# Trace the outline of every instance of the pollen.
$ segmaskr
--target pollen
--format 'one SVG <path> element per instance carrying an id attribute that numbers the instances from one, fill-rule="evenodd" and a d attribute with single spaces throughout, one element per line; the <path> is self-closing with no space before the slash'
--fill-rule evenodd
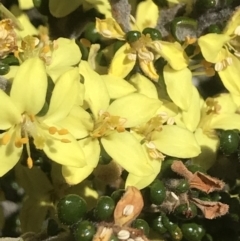
<path id="1" fill-rule="evenodd" d="M 9 141 L 11 137 L 10 134 L 6 132 L 3 136 L 1 140 L 1 144 L 4 145 L 8 144 Z"/>
<path id="2" fill-rule="evenodd" d="M 49 133 L 53 135 L 54 134 L 59 131 L 57 129 L 57 128 L 53 126 L 51 128 L 50 126 L 48 130 L 49 132 Z"/>
<path id="3" fill-rule="evenodd" d="M 57 131 L 59 135 L 65 135 L 69 133 L 67 129 L 61 129 Z"/>
<path id="4" fill-rule="evenodd" d="M 33 166 L 33 161 L 31 157 L 28 157 L 27 160 L 27 165 L 30 170 Z"/>

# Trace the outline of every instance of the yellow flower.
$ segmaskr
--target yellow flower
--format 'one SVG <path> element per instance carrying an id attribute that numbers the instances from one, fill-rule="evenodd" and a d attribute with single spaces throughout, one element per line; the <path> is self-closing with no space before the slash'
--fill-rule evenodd
<path id="1" fill-rule="evenodd" d="M 204 57 L 208 62 L 215 63 L 215 69 L 218 73 L 225 87 L 233 94 L 240 95 L 240 86 L 238 82 L 239 71 L 240 65 L 240 59 L 239 61 L 240 53 L 239 41 L 240 35 L 240 9 L 238 8 L 235 12 L 225 28 L 222 34 L 216 34 L 212 33 L 203 36 L 198 39 L 198 43 L 201 49 L 201 51 Z"/>
<path id="2" fill-rule="evenodd" d="M 189 109 L 186 111 L 182 111 L 178 118 L 176 118 L 177 125 L 181 126 L 185 128 L 194 133 L 196 139 L 201 148 L 201 154 L 193 159 L 193 163 L 197 163 L 207 169 L 209 169 L 214 163 L 216 159 L 216 156 L 219 145 L 219 140 L 215 129 L 221 129 L 225 130 L 230 129 L 240 129 L 240 115 L 236 113 L 237 109 L 237 105 L 234 103 L 230 94 L 222 94 L 213 98 L 207 98 L 205 102 L 203 100 L 200 96 L 196 88 L 192 86 L 193 89 L 191 103 Z"/>
<path id="3" fill-rule="evenodd" d="M 152 80 L 157 81 L 159 77 L 156 71 L 154 66 L 154 62 L 157 58 L 161 57 L 165 58 L 173 69 L 180 70 L 186 67 L 188 63 L 186 57 L 185 59 L 184 51 L 180 44 L 176 42 L 175 43 L 171 43 L 164 41 L 156 40 L 152 40 L 149 34 L 144 35 L 139 32 L 140 36 L 139 39 L 131 43 L 126 42 L 115 54 L 110 64 L 109 73 L 113 75 L 125 78 L 133 68 L 137 60 L 143 72 Z M 96 21 L 96 30 L 106 38 L 117 39 L 121 40 L 125 39 L 125 34 L 122 30 L 119 24 L 113 19 L 109 18 L 101 20 L 97 18 Z"/>
<path id="4" fill-rule="evenodd" d="M 79 68 L 81 74 L 84 78 L 85 92 L 85 100 L 93 115 L 93 118 L 84 110 L 79 107 L 78 112 L 79 119 L 78 130 L 79 136 L 74 136 L 79 139 L 86 138 L 79 141 L 83 148 L 84 153 L 85 151 L 87 165 L 82 168 L 63 167 L 63 175 L 70 184 L 78 183 L 88 176 L 96 166 L 99 159 L 100 151 L 99 140 L 106 151 L 118 164 L 129 172 L 141 177 L 146 176 L 154 172 L 152 166 L 150 165 L 142 147 L 138 140 L 129 132 L 125 129 L 136 126 L 147 121 L 156 111 L 161 105 L 161 101 L 155 99 L 151 99 L 141 94 L 134 93 L 126 95 L 113 101 L 110 105 L 109 103 L 110 99 L 105 85 L 100 75 L 93 71 L 86 61 L 81 61 Z"/>
<path id="5" fill-rule="evenodd" d="M 47 114 L 41 117 L 36 116 L 44 106 L 47 88 L 47 76 L 44 64 L 39 58 L 29 58 L 20 66 L 13 81 L 10 96 L 0 90 L 1 119 L 0 122 L 0 129 L 4 131 L 0 136 L 0 155 L 1 159 L 0 166 L 0 175 L 2 176 L 14 166 L 19 159 L 25 144 L 28 156 L 27 163 L 30 169 L 33 164 L 29 142 L 31 138 L 36 148 L 44 151 L 49 158 L 63 165 L 67 165 L 79 167 L 84 166 L 84 155 L 78 143 L 65 127 L 60 125 L 54 125 L 66 117 L 75 103 L 78 95 L 78 84 L 79 78 L 78 71 L 71 70 L 60 77 L 57 82 L 53 91 L 51 100 Z"/>

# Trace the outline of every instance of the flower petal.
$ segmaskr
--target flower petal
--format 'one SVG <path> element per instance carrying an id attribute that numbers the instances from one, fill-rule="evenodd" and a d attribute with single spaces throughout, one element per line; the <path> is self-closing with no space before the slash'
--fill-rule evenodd
<path id="1" fill-rule="evenodd" d="M 76 101 L 78 96 L 79 90 L 79 84 L 80 78 L 79 73 L 77 68 L 74 68 L 64 73 L 57 81 L 53 90 L 50 102 L 49 109 L 47 113 L 43 118 L 44 118 L 44 122 L 49 123 L 55 123 L 62 120 L 63 119 L 68 115 Z"/>
<path id="2" fill-rule="evenodd" d="M 132 93 L 136 91 L 136 89 L 130 84 L 125 80 L 119 77 L 108 74 L 110 75 L 101 75 L 101 76 L 105 83 L 109 93 L 111 99 L 116 99 Z"/>
<path id="3" fill-rule="evenodd" d="M 153 132 L 152 137 L 152 141 L 156 146 L 159 151 L 170 156 L 182 158 L 187 158 L 194 157 L 200 154 L 200 147 L 197 142 L 195 138 L 193 133 L 186 129 L 179 127 L 175 125 L 164 125 L 161 131 L 157 131 Z"/>
<path id="4" fill-rule="evenodd" d="M 45 131 L 45 135 L 47 138 L 46 142 L 44 146 L 43 150 L 49 158 L 58 163 L 62 165 L 64 165 L 72 167 L 82 167 L 86 165 L 85 156 L 81 147 L 78 142 L 74 139 L 72 135 L 68 134 L 64 135 L 60 137 L 54 136 Z"/>
<path id="5" fill-rule="evenodd" d="M 62 167 L 62 173 L 65 179 L 68 184 L 73 185 L 77 184 L 81 182 L 91 174 L 93 170 L 97 165 L 99 159 L 100 153 L 100 148 L 99 141 L 96 139 L 89 138 L 79 141 L 79 143 L 83 150 L 86 158 L 87 163 L 84 167 L 80 168 L 65 166 Z"/>
<path id="6" fill-rule="evenodd" d="M 107 38 L 114 39 L 124 40 L 125 38 L 125 34 L 118 23 L 112 18 L 102 19 L 96 18 L 96 30 L 102 35 Z"/>
<path id="7" fill-rule="evenodd" d="M 232 35 L 237 27 L 240 25 L 240 8 L 235 8 L 235 11 L 231 17 L 231 18 L 228 22 L 224 30 L 223 31 L 224 34 L 227 35 Z"/>
<path id="8" fill-rule="evenodd" d="M 192 75 L 191 71 L 187 68 L 177 71 L 173 70 L 168 64 L 164 68 L 164 72 L 163 72 L 168 94 L 175 104 L 181 108 L 182 110 L 186 111 L 189 109 L 192 97 L 193 88 L 192 87 Z M 178 87 L 181 86 L 181 88 Z"/>
<path id="9" fill-rule="evenodd" d="M 159 41 L 159 43 L 161 47 L 158 49 L 159 48 L 154 48 L 164 59 L 168 61 L 168 63 L 174 70 L 178 70 L 185 69 L 188 65 L 188 61 L 184 54 L 184 50 L 181 45 L 177 42 L 172 43 L 170 42 L 163 41 Z M 154 42 L 153 43 L 154 45 Z"/>
<path id="10" fill-rule="evenodd" d="M 5 145 L 0 145 L 0 161 L 1 159 L 0 166 L 0 176 L 2 176 L 5 174 L 15 166 L 19 160 L 22 152 L 23 147 L 17 148 L 15 145 L 16 132 L 13 129 L 9 131 L 1 134 L 0 135 L 0 141 L 4 135 L 7 134 L 11 137 L 10 138 L 9 142 Z"/>
<path id="11" fill-rule="evenodd" d="M 71 111 L 67 117 L 56 123 L 59 126 L 68 130 L 76 139 L 80 139 L 85 137 L 90 134 L 88 133 L 93 130 L 93 122 L 92 118 L 89 113 L 79 106 L 74 106 Z"/>
<path id="12" fill-rule="evenodd" d="M 213 165 L 216 160 L 217 151 L 219 146 L 219 142 L 218 138 L 211 138 L 204 134 L 202 129 L 200 128 L 196 130 L 195 135 L 197 141 L 201 148 L 201 154 L 193 159 L 192 162 L 201 166 L 206 170 L 207 170 Z"/>
<path id="13" fill-rule="evenodd" d="M 79 68 L 80 74 L 84 77 L 85 95 L 85 99 L 89 106 L 93 114 L 96 119 L 98 118 L 98 114 L 100 110 L 106 110 L 109 104 L 110 99 L 109 96 L 106 85 L 100 75 L 93 70 L 91 68 L 88 62 L 84 61 L 81 61 Z"/>
<path id="14" fill-rule="evenodd" d="M 232 54 L 231 53 L 232 64 L 228 66 L 224 69 L 218 72 L 219 75 L 224 85 L 229 92 L 236 95 L 240 95 L 240 91 L 239 76 L 240 62 L 239 58 L 238 58 Z"/>
<path id="15" fill-rule="evenodd" d="M 153 28 L 156 26 L 158 17 L 159 15 L 159 11 L 157 6 L 152 0 L 149 0 L 141 2 L 137 5 L 136 18 L 136 22 L 137 30 L 142 30 L 147 27 L 151 27 Z"/>
<path id="16" fill-rule="evenodd" d="M 129 81 L 137 90 L 137 92 L 146 96 L 150 98 L 157 99 L 158 99 L 158 95 L 157 90 L 154 84 L 147 78 L 143 75 L 139 73 L 137 73 L 132 76 L 131 77 Z"/>
<path id="17" fill-rule="evenodd" d="M 138 141 L 133 135 L 128 132 L 123 132 L 121 133 L 115 132 L 105 137 L 101 137 L 101 142 L 104 148 L 109 155 L 121 166 L 130 173 L 142 177 L 144 177 L 152 174 L 154 171 L 150 164 L 149 165 L 148 159 L 142 147 Z"/>
<path id="18" fill-rule="evenodd" d="M 127 43 L 118 49 L 118 50 L 115 54 L 111 62 L 108 73 L 119 77 L 124 78 L 128 75 L 133 68 L 136 62 L 136 60 L 130 60 L 128 57 L 129 54 L 131 54 L 131 48 L 128 43 Z M 134 53 L 133 55 L 135 55 Z M 136 55 L 135 57 L 137 57 Z"/>
<path id="19" fill-rule="evenodd" d="M 160 100 L 152 99 L 145 96 L 141 94 L 136 93 L 132 93 L 134 94 L 131 94 L 113 101 L 107 110 L 111 115 L 115 116 L 119 116 L 127 119 L 126 123 L 123 125 L 126 127 L 133 127 L 141 124 L 146 122 L 156 113 L 157 109 L 159 109 L 162 103 Z"/>
<path id="20" fill-rule="evenodd" d="M 18 123 L 20 123 L 21 119 L 21 114 L 14 104 L 11 99 L 6 93 L 1 90 L 0 91 L 0 108 L 1 112 L 0 125 L 0 130 L 5 130 Z"/>
<path id="21" fill-rule="evenodd" d="M 198 43 L 201 49 L 201 51 L 204 57 L 208 62 L 215 63 L 220 62 L 223 58 L 221 51 L 223 48 L 224 44 L 228 42 L 231 38 L 230 36 L 223 34 L 210 33 L 200 37 L 198 40 Z"/>
<path id="22" fill-rule="evenodd" d="M 56 44 L 57 48 L 53 50 L 52 59 L 51 63 L 46 68 L 48 73 L 51 77 L 54 82 L 56 81 L 58 77 L 68 70 L 72 68 L 74 65 L 78 64 L 81 59 L 82 54 L 79 48 L 73 39 L 61 38 L 56 39 Z"/>
<path id="23" fill-rule="evenodd" d="M 54 17 L 61 18 L 66 16 L 78 8 L 84 1 L 82 0 L 77 0 L 71 1 L 71 4 L 69 4 L 69 2 L 65 0 L 60 0 L 62 1 L 56 0 L 49 0 L 49 9 L 51 13 Z"/>
<path id="24" fill-rule="evenodd" d="M 182 111 L 182 118 L 184 122 L 187 129 L 193 132 L 197 127 L 199 123 L 200 119 L 200 97 L 197 89 L 193 86 L 192 87 L 193 91 L 192 92 L 192 97 L 190 105 L 188 110 L 186 111 Z"/>
<path id="25" fill-rule="evenodd" d="M 23 62 L 20 66 L 17 72 L 12 85 L 10 96 L 21 113 L 26 112 L 30 114 L 36 114 L 40 111 L 43 106 L 45 102 L 46 93 L 47 89 L 47 76 L 45 68 L 43 61 L 38 58 L 30 58 Z"/>
<path id="26" fill-rule="evenodd" d="M 240 116 L 239 114 L 231 113 L 222 113 L 218 115 L 214 115 L 214 118 L 213 116 L 209 125 L 210 130 L 211 129 L 224 129 L 222 130 L 236 129 L 240 130 Z"/>
<path id="27" fill-rule="evenodd" d="M 146 76 L 155 82 L 157 82 L 159 78 L 159 75 L 158 75 L 154 66 L 153 61 L 146 61 L 139 58 L 139 64 L 141 69 Z"/>
<path id="28" fill-rule="evenodd" d="M 125 187 L 129 186 L 133 186 L 140 190 L 146 187 L 153 182 L 156 177 L 159 173 L 161 169 L 161 167 L 162 161 L 158 160 L 151 160 L 150 164 L 151 164 L 154 170 L 154 172 L 150 175 L 143 178 L 132 174 L 133 173 L 129 173 L 127 178 L 126 180 Z"/>

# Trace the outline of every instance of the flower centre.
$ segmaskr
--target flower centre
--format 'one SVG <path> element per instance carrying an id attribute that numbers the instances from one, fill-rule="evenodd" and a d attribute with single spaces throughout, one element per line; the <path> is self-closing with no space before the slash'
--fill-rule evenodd
<path id="1" fill-rule="evenodd" d="M 212 113 L 215 114 L 219 114 L 220 109 L 221 111 L 221 106 L 217 103 L 219 102 L 213 99 L 215 98 L 208 98 L 206 99 L 207 111 L 206 110 L 207 115 L 208 115 Z"/>
<path id="2" fill-rule="evenodd" d="M 111 116 L 108 112 L 100 111 L 99 113 L 99 117 L 95 124 L 93 132 L 92 131 L 91 136 L 96 138 L 109 135 L 111 133 L 116 130 L 118 132 L 124 132 L 125 130 L 124 124 L 126 121 L 126 119 L 118 116 Z"/>

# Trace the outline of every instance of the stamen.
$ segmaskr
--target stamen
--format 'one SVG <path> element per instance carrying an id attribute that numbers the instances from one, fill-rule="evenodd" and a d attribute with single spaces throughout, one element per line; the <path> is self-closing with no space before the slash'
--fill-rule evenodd
<path id="1" fill-rule="evenodd" d="M 27 160 L 27 165 L 30 170 L 33 166 L 33 161 L 31 157 L 28 157 Z"/>
<path id="2" fill-rule="evenodd" d="M 59 135 L 65 135 L 69 133 L 67 129 L 61 129 L 57 131 Z"/>
<path id="3" fill-rule="evenodd" d="M 1 140 L 1 144 L 4 145 L 6 145 L 9 141 L 11 137 L 9 133 L 7 131 L 3 136 Z"/>
<path id="4" fill-rule="evenodd" d="M 54 134 L 58 131 L 56 127 L 52 126 L 53 127 L 49 127 L 48 132 L 49 130 L 49 133 L 53 135 Z"/>
<path id="5" fill-rule="evenodd" d="M 123 215 L 126 216 L 128 216 L 132 214 L 134 209 L 134 206 L 132 205 L 128 205 L 124 208 L 123 213 Z"/>
<path id="6" fill-rule="evenodd" d="M 215 71 L 219 72 L 219 71 L 223 70 L 224 67 L 222 62 L 219 62 L 215 64 Z"/>
<path id="7" fill-rule="evenodd" d="M 130 232 L 127 230 L 123 230 L 119 231 L 117 235 L 118 239 L 123 240 L 125 240 L 129 238 L 130 236 Z"/>
<path id="8" fill-rule="evenodd" d="M 21 138 L 19 141 L 23 144 L 27 144 L 29 140 L 27 137 L 23 137 L 25 138 Z"/>
<path id="9" fill-rule="evenodd" d="M 112 36 L 112 32 L 110 30 L 104 29 L 106 30 L 102 30 L 101 34 L 105 37 L 108 38 L 110 38 Z"/>
<path id="10" fill-rule="evenodd" d="M 22 143 L 20 139 L 15 140 L 15 144 L 14 142 L 15 146 L 15 147 L 20 148 L 22 147 Z"/>

